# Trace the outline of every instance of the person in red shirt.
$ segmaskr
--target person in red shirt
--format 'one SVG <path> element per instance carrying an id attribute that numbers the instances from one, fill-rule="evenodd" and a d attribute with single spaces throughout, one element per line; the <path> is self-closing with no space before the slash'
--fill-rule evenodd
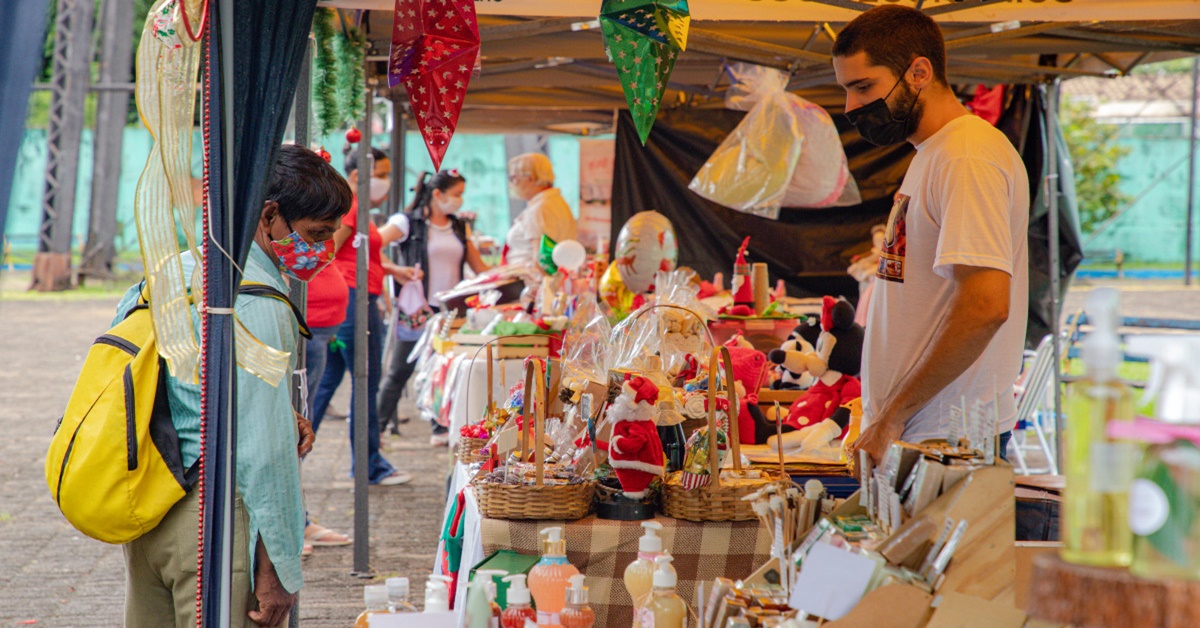
<path id="1" fill-rule="evenodd" d="M 382 370 L 382 352 L 383 328 L 379 300 L 383 292 L 383 278 L 387 273 L 402 283 L 421 279 L 421 272 L 411 267 L 400 267 L 383 258 L 381 248 L 388 243 L 373 223 L 368 225 L 368 274 L 366 283 L 368 292 L 368 365 L 367 382 L 369 482 L 373 484 L 393 485 L 411 482 L 411 474 L 395 469 L 380 453 L 380 432 L 376 403 Z M 334 238 L 338 250 L 332 265 L 339 272 L 346 286 L 346 303 L 343 319 L 336 332 L 337 346 L 327 346 L 325 353 L 326 365 L 312 403 L 313 429 L 317 430 L 333 395 L 348 370 L 353 376 L 353 354 L 357 335 L 354 323 L 354 308 L 357 277 L 355 235 L 357 231 L 357 197 Z M 372 148 L 373 162 L 370 202 L 373 206 L 383 204 L 390 186 L 389 175 L 392 165 L 384 152 Z M 349 152 L 345 163 L 348 184 L 356 191 L 358 184 L 357 154 Z M 352 419 L 350 435 L 353 444 L 354 431 Z"/>

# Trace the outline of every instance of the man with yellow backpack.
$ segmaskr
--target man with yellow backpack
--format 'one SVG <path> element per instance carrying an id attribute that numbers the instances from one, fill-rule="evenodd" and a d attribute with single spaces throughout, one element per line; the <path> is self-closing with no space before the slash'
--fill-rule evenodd
<path id="1" fill-rule="evenodd" d="M 114 327 L 94 344 L 48 454 L 46 474 L 51 492 L 66 517 L 80 530 L 100 540 L 124 544 L 126 571 L 125 627 L 195 625 L 199 497 L 194 478 L 200 447 L 200 387 L 170 376 L 156 353 L 142 284 L 131 287 L 118 306 Z M 311 449 L 314 436 L 308 421 L 292 411 L 289 376 L 274 386 L 241 368 L 237 372 L 236 482 L 231 625 L 280 625 L 285 621 L 302 582 L 301 561 L 305 522 L 298 459 Z M 258 341 L 290 355 L 287 373 L 293 372 L 298 333 L 307 332 L 299 311 L 287 300 L 285 277 L 306 282 L 323 269 L 333 257 L 332 238 L 353 199 L 347 181 L 316 153 L 298 146 L 281 147 L 266 186 L 264 206 L 234 309 L 238 319 Z M 186 278 L 191 276 L 197 261 L 187 252 L 181 258 Z M 194 327 L 199 330 L 199 316 L 193 303 Z"/>

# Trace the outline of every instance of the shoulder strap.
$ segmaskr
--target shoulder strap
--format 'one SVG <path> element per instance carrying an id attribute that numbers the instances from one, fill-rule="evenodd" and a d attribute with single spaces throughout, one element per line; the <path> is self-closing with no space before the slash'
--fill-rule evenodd
<path id="1" fill-rule="evenodd" d="M 291 309 L 295 317 L 299 327 L 300 333 L 305 339 L 312 339 L 313 335 L 306 322 L 303 315 L 294 303 L 291 302 L 287 295 L 276 289 L 268 285 L 255 282 L 243 282 L 239 288 L 238 293 L 250 296 L 257 296 L 273 298 L 281 301 L 287 304 Z"/>

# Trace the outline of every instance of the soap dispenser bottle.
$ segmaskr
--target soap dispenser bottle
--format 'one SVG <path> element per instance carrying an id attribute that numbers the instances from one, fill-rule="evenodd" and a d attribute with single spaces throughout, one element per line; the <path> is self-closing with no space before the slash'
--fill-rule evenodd
<path id="1" fill-rule="evenodd" d="M 476 579 L 481 579 L 485 584 L 492 616 L 492 620 L 490 624 L 491 628 L 499 628 L 503 610 L 497 602 L 498 592 L 498 588 L 495 578 L 503 578 L 508 575 L 506 571 L 490 569 L 476 570 Z"/>
<path id="2" fill-rule="evenodd" d="M 648 602 L 653 588 L 653 574 L 655 570 L 655 559 L 663 553 L 663 542 L 657 533 L 662 530 L 662 525 L 654 521 L 647 521 L 640 523 L 646 532 L 639 540 L 637 559 L 628 565 L 624 573 L 624 584 L 631 597 L 636 617 L 636 611 Z"/>
<path id="3" fill-rule="evenodd" d="M 588 603 L 588 589 L 584 586 L 585 576 L 580 574 L 569 578 L 570 588 L 567 592 L 567 600 L 566 605 L 561 614 L 561 621 L 563 628 L 593 628 L 595 621 L 595 613 Z"/>
<path id="4" fill-rule="evenodd" d="M 530 603 L 531 599 L 530 592 L 526 585 L 526 574 L 513 574 L 502 579 L 509 584 L 506 597 L 506 607 L 501 617 L 501 628 L 525 628 L 527 621 L 536 622 L 537 616 Z"/>
<path id="5" fill-rule="evenodd" d="M 1103 567 L 1128 567 L 1132 558 L 1133 537 L 1129 524 L 1129 491 L 1137 461 L 1137 450 L 1131 442 L 1110 439 L 1107 435 L 1108 423 L 1116 421 L 1132 421 L 1134 416 L 1131 390 L 1118 379 L 1118 368 L 1123 359 L 1120 340 L 1117 334 L 1119 293 L 1114 289 L 1102 288 L 1091 291 L 1087 299 L 1087 312 L 1094 329 L 1084 338 L 1082 350 L 1086 376 L 1068 386 L 1065 405 L 1067 428 L 1064 432 L 1066 484 L 1063 497 L 1061 557 L 1068 562 Z"/>
<path id="6" fill-rule="evenodd" d="M 388 607 L 388 587 L 385 585 L 369 585 L 364 587 L 364 599 L 365 609 L 357 618 L 354 624 L 355 628 L 368 628 L 370 624 L 370 617 L 391 614 Z"/>
<path id="7" fill-rule="evenodd" d="M 429 577 L 426 583 L 424 613 L 441 613 L 449 611 L 449 586 L 453 579 L 446 576 L 434 575 Z"/>
<path id="8" fill-rule="evenodd" d="M 540 532 L 547 537 L 543 544 L 543 557 L 531 570 L 528 579 L 528 584 L 538 612 L 538 625 L 560 628 L 559 616 L 566 602 L 566 592 L 570 577 L 579 574 L 578 570 L 568 562 L 561 527 L 550 527 Z"/>
<path id="9" fill-rule="evenodd" d="M 643 611 L 643 626 L 658 628 L 685 628 L 688 611 L 686 604 L 676 592 L 677 575 L 670 563 L 674 559 L 670 556 L 661 556 L 656 559 L 656 570 L 653 577 L 653 588 L 651 600 Z"/>

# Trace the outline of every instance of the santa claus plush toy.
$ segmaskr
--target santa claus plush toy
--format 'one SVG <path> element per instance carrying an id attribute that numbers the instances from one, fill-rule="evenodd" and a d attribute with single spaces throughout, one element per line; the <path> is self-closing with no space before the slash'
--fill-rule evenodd
<path id="1" fill-rule="evenodd" d="M 642 500 L 650 483 L 664 473 L 664 450 L 656 427 L 658 387 L 647 378 L 637 376 L 624 381 L 620 394 L 610 406 L 607 415 L 613 422 L 612 436 L 609 442 L 609 463 L 615 471 L 625 497 L 636 500 Z"/>

